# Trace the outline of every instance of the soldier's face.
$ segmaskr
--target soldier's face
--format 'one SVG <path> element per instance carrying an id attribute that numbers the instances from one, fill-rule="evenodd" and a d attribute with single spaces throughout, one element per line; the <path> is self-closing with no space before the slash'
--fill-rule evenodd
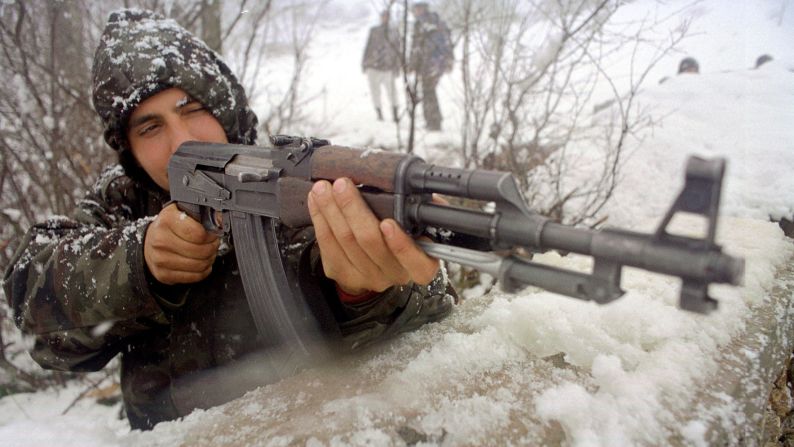
<path id="1" fill-rule="evenodd" d="M 169 189 L 167 171 L 168 163 L 172 155 L 183 142 L 192 141 L 227 143 L 225 131 L 215 117 L 200 103 L 194 100 L 182 90 L 178 88 L 170 88 L 152 96 L 141 103 L 132 113 L 128 124 L 127 137 L 134 157 L 156 184 L 165 190 Z"/>

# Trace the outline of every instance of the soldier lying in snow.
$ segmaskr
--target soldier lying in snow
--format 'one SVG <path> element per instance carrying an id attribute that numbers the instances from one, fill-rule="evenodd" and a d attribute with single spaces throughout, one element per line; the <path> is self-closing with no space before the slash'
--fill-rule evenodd
<path id="1" fill-rule="evenodd" d="M 5 275 L 5 289 L 18 327 L 37 338 L 31 356 L 45 368 L 75 371 L 96 371 L 121 354 L 121 381 L 126 411 L 132 428 L 141 429 L 235 398 L 263 380 L 247 382 L 218 373 L 196 382 L 195 374 L 244 362 L 269 342 L 258 336 L 248 309 L 235 258 L 218 238 L 168 203 L 167 163 L 175 150 L 185 140 L 255 144 L 257 120 L 238 81 L 218 55 L 176 23 L 146 10 L 123 10 L 111 14 L 93 63 L 93 102 L 105 129 L 105 140 L 119 155 L 120 165 L 106 171 L 78 207 L 72 219 L 54 218 L 31 228 Z M 333 310 L 332 322 L 350 347 L 366 344 L 444 317 L 451 309 L 454 292 L 441 280 L 438 261 L 427 256 L 393 221 L 378 221 L 345 178 L 334 183 L 318 182 L 310 194 L 313 227 L 283 236 L 294 240 L 289 258 L 301 282 L 311 285 Z"/>

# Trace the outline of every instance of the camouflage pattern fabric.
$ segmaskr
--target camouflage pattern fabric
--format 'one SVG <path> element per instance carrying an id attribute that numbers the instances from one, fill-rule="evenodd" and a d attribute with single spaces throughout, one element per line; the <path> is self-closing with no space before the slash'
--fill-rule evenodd
<path id="1" fill-rule="evenodd" d="M 36 339 L 30 355 L 44 368 L 74 371 L 97 371 L 118 354 L 121 358 L 121 383 L 127 415 L 133 428 L 148 429 L 156 423 L 185 415 L 196 408 L 204 408 L 228 401 L 271 377 L 257 372 L 277 367 L 256 356 L 268 340 L 260 340 L 248 309 L 234 254 L 218 255 L 211 274 L 198 284 L 170 286 L 157 283 L 146 269 L 143 254 L 143 240 L 149 224 L 169 198 L 132 159 L 126 143 L 125 125 L 130 113 L 143 100 L 169 87 L 181 87 L 210 110 L 223 126 L 231 143 L 254 144 L 256 117 L 248 107 L 244 91 L 223 62 L 199 40 L 173 22 L 148 11 L 124 10 L 112 14 L 94 59 L 94 104 L 104 124 L 106 141 L 120 152 L 121 165 L 107 170 L 81 202 L 73 216 L 52 218 L 30 228 L 4 275 L 4 287 L 17 326 Z M 342 337 L 342 347 L 355 348 L 442 317 L 451 310 L 451 298 L 440 279 L 429 288 L 410 286 L 388 290 L 363 305 L 347 307 L 340 303 L 331 282 L 322 273 L 311 230 L 283 236 L 291 241 L 290 268 L 295 269 L 302 284 L 316 283 L 315 290 L 336 310 L 333 317 Z M 253 366 L 254 374 L 242 375 L 236 365 Z"/>
<path id="2" fill-rule="evenodd" d="M 257 116 L 250 110 L 244 90 L 225 63 L 205 43 L 171 20 L 151 11 L 136 9 L 125 9 L 111 14 L 94 57 L 93 74 L 93 103 L 105 127 L 105 139 L 111 147 L 118 150 L 126 147 L 126 122 L 132 112 L 142 101 L 160 91 L 177 86 L 208 108 L 221 124 L 230 143 L 253 144 L 256 139 Z"/>
<path id="3" fill-rule="evenodd" d="M 449 29 L 443 20 L 434 12 L 428 12 L 417 17 L 413 27 L 410 60 L 409 65 L 411 70 L 419 74 L 438 77 L 451 70 L 454 59 L 452 43 Z"/>
<path id="4" fill-rule="evenodd" d="M 115 356 L 121 354 L 121 383 L 127 415 L 133 428 L 148 429 L 158 422 L 183 416 L 196 408 L 205 408 L 238 397 L 253 386 L 264 384 L 265 379 L 244 380 L 230 368 L 228 374 L 209 375 L 194 381 L 198 371 L 217 371 L 255 357 L 261 343 L 250 315 L 233 253 L 217 257 L 211 276 L 198 283 L 184 286 L 166 286 L 155 282 L 147 273 L 142 256 L 144 235 L 148 224 L 167 199 L 161 191 L 151 190 L 127 177 L 119 166 L 103 174 L 93 191 L 81 202 L 73 218 L 54 218 L 31 228 L 5 275 L 4 286 L 18 327 L 37 339 L 30 355 L 44 368 L 75 371 L 96 371 Z M 311 266 L 301 269 L 292 261 L 302 283 L 315 283 L 335 309 L 344 348 L 355 349 L 444 317 L 451 311 L 454 293 L 439 276 L 430 286 L 409 285 L 392 288 L 369 301 L 355 306 L 341 305 L 329 280 L 322 275 L 317 251 L 310 229 L 291 236 L 293 252 L 305 254 Z M 272 365 L 256 362 L 252 363 L 263 372 Z"/>

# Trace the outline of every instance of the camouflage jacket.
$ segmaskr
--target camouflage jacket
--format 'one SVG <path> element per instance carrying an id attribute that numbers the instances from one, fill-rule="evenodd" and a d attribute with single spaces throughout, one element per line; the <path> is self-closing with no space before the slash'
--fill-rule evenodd
<path id="1" fill-rule="evenodd" d="M 421 75 L 436 77 L 450 71 L 454 63 L 453 44 L 451 38 L 450 30 L 444 21 L 434 12 L 430 12 L 422 16 L 417 17 L 413 28 L 409 68 Z"/>
<path id="2" fill-rule="evenodd" d="M 59 217 L 31 227 L 5 274 L 4 285 L 17 326 L 36 339 L 31 355 L 43 368 L 74 371 L 97 371 L 120 353 L 122 394 L 132 428 L 148 429 L 158 422 L 184 416 L 196 408 L 205 408 L 228 401 L 267 381 L 266 369 L 274 367 L 257 356 L 261 345 L 245 297 L 234 254 L 218 255 L 210 276 L 196 285 L 168 286 L 157 283 L 147 271 L 143 258 L 143 240 L 147 227 L 169 198 L 163 191 L 132 180 L 119 166 L 105 172 L 71 218 Z M 351 349 L 444 317 L 451 309 L 454 293 L 439 276 L 428 288 L 411 285 L 393 288 L 356 307 L 341 305 L 331 282 L 322 275 L 311 230 L 290 236 L 297 251 L 307 255 L 289 257 L 302 282 L 315 282 L 332 309 L 344 344 Z"/>

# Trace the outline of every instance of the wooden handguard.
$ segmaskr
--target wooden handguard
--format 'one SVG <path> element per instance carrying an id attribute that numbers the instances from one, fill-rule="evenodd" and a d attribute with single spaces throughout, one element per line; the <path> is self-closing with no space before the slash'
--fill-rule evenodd
<path id="1" fill-rule="evenodd" d="M 364 185 L 386 192 L 394 192 L 395 187 L 394 182 L 396 171 L 401 161 L 405 158 L 405 154 L 401 154 L 375 150 L 362 150 L 339 146 L 330 145 L 317 148 L 312 156 L 311 175 L 313 180 L 325 179 L 330 181 L 342 177 L 349 177 L 355 184 Z"/>
<path id="2" fill-rule="evenodd" d="M 281 198 L 279 215 L 281 222 L 291 228 L 303 227 L 312 224 L 308 210 L 307 197 L 314 183 L 293 177 L 283 177 L 278 180 Z M 375 193 L 363 191 L 362 196 L 378 219 L 392 218 L 394 213 L 394 196 L 389 193 Z M 328 179 L 333 181 L 333 177 Z"/>

